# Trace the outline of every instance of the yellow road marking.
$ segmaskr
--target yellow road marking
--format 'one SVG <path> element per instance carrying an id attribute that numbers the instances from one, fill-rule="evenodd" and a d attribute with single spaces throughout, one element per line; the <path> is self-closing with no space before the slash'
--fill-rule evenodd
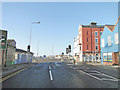
<path id="1" fill-rule="evenodd" d="M 15 75 L 21 72 L 26 69 L 28 69 L 26 68 L 24 69 L 23 69 L 14 73 L 7 76 L 1 79 L 0 78 L 0 82 L 2 82 Z"/>

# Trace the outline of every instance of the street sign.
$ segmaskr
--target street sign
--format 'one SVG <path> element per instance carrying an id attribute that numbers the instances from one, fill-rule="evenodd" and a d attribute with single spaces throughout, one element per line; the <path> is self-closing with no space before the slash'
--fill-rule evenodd
<path id="1" fill-rule="evenodd" d="M 0 30 L 0 49 L 6 49 L 7 39 L 7 31 L 3 30 Z"/>

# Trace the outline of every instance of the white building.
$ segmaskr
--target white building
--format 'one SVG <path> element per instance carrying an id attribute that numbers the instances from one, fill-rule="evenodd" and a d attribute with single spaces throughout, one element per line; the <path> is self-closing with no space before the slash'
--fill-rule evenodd
<path id="1" fill-rule="evenodd" d="M 74 54 L 74 58 L 76 61 L 77 62 L 81 61 L 79 59 L 80 48 L 79 41 L 79 34 L 78 36 L 74 38 L 74 51 L 73 56 Z"/>

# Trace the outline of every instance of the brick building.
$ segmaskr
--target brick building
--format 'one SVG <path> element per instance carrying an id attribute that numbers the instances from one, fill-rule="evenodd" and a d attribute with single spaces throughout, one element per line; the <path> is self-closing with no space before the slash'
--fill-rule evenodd
<path id="1" fill-rule="evenodd" d="M 101 51 L 100 46 L 100 37 L 103 31 L 104 27 L 104 25 L 97 25 L 97 23 L 93 22 L 92 22 L 88 25 L 79 25 L 79 37 L 80 51 L 79 58 L 80 56 L 80 61 L 87 61 L 91 62 L 95 61 L 97 62 L 99 61 L 100 63 L 100 54 L 101 56 L 100 51 Z"/>

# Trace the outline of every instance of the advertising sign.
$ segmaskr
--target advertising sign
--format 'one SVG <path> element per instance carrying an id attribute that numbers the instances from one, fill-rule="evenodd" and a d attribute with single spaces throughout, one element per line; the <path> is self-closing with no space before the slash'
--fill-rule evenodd
<path id="1" fill-rule="evenodd" d="M 0 49 L 6 49 L 7 37 L 7 31 L 3 30 L 0 30 Z"/>

